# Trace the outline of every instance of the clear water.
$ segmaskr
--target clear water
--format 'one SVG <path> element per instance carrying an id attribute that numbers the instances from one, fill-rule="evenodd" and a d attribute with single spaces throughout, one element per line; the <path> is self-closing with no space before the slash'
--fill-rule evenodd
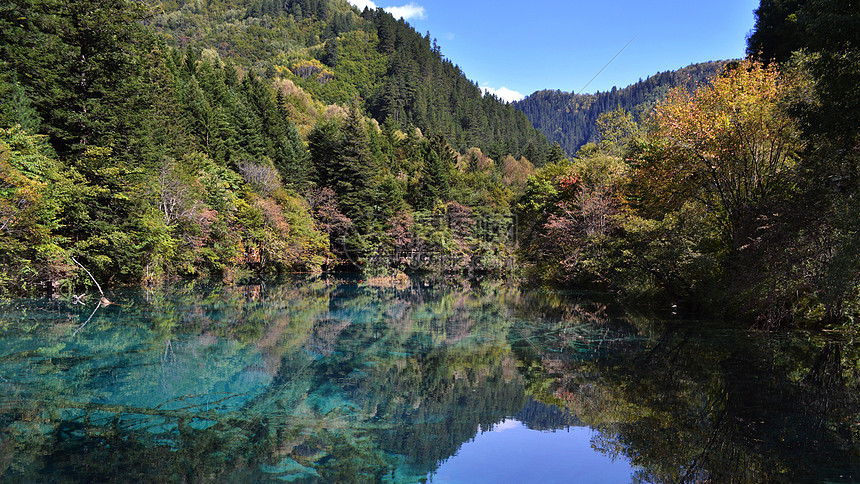
<path id="1" fill-rule="evenodd" d="M 853 482 L 860 480 L 860 412 L 858 385 L 860 347 L 845 335 L 763 333 L 606 308 L 606 301 L 549 292 L 530 293 L 500 282 L 462 283 L 415 281 L 399 287 L 382 281 L 302 279 L 278 284 L 213 287 L 187 286 L 109 294 L 115 304 L 101 308 L 47 300 L 16 300 L 0 307 L 0 480 L 6 482 L 431 482 L 436 483 L 529 482 Z"/>

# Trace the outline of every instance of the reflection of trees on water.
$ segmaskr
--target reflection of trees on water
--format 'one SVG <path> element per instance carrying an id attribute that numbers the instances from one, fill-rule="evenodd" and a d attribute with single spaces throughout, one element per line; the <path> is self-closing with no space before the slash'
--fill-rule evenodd
<path id="1" fill-rule="evenodd" d="M 545 331 L 556 336 L 543 340 L 545 347 L 518 342 L 514 351 L 526 361 L 540 362 L 529 374 L 527 387 L 542 389 L 542 398 L 564 406 L 585 423 L 600 430 L 593 444 L 611 456 L 626 456 L 639 468 L 637 479 L 643 482 L 813 482 L 825 475 L 835 481 L 850 481 L 860 476 L 858 434 L 857 367 L 856 346 L 825 340 L 823 336 L 774 335 L 722 329 L 703 324 L 655 325 L 653 321 L 630 319 L 626 337 L 591 341 L 592 353 L 582 351 L 584 336 L 567 337 L 574 322 L 562 322 Z M 600 334 L 598 328 L 625 331 L 607 318 L 602 324 L 587 323 L 592 335 Z M 571 348 L 589 357 L 571 358 Z M 852 358 L 844 353 L 850 347 Z"/>
<path id="2" fill-rule="evenodd" d="M 390 366 L 374 368 L 372 377 L 359 382 L 353 387 L 356 399 L 374 410 L 376 418 L 394 424 L 378 433 L 380 444 L 386 451 L 406 454 L 425 473 L 432 471 L 438 461 L 454 455 L 462 443 L 471 440 L 478 428 L 490 428 L 505 417 L 518 411 L 525 404 L 521 379 L 516 371 L 516 363 L 504 348 L 490 346 L 477 351 L 443 348 L 421 356 L 408 358 Z"/>
<path id="3" fill-rule="evenodd" d="M 548 431 L 585 426 L 582 422 L 566 408 L 562 408 L 556 405 L 547 404 L 541 401 L 530 398 L 520 411 L 513 416 L 517 421 L 521 422 L 529 429 L 541 431 Z"/>
<path id="4" fill-rule="evenodd" d="M 33 346 L 53 346 L 54 362 L 49 364 L 34 357 L 32 349 L 11 352 L 5 363 L 24 365 L 20 375 L 38 372 L 46 376 L 27 381 L 28 394 L 9 395 L 1 400 L 0 461 L 7 464 L 1 475 L 12 480 L 64 480 L 263 481 L 284 477 L 331 482 L 378 480 L 385 476 L 411 482 L 431 472 L 438 461 L 451 455 L 482 426 L 486 428 L 523 407 L 522 380 L 505 341 L 506 316 L 503 301 L 512 290 L 504 285 L 473 286 L 414 283 L 408 287 L 379 287 L 320 280 L 293 284 L 206 288 L 192 287 L 113 296 L 117 307 L 98 313 L 85 329 L 71 338 L 69 330 L 45 334 L 50 321 L 33 325 L 20 335 Z"/>
<path id="5" fill-rule="evenodd" d="M 631 314 L 618 314 L 603 304 L 550 292 L 525 293 L 504 284 L 412 280 L 408 285 L 313 279 L 285 283 L 227 287 L 179 287 L 111 296 L 116 305 L 101 310 L 77 333 L 90 311 L 55 303 L 48 315 L 31 308 L 0 316 L 0 476 L 9 481 L 153 481 L 260 482 L 289 478 L 296 482 L 419 481 L 481 430 L 512 417 L 539 431 L 586 424 L 599 430 L 592 444 L 606 454 L 631 459 L 642 482 L 750 482 L 814 480 L 821 475 L 858 479 L 857 346 L 813 335 L 774 335 L 722 329 L 702 324 L 673 325 Z"/>

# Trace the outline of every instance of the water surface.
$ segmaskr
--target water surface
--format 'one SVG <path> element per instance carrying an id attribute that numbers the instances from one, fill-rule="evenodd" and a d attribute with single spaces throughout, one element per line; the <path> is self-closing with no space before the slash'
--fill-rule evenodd
<path id="1" fill-rule="evenodd" d="M 592 297 L 528 291 L 500 282 L 451 283 L 416 280 L 399 286 L 385 280 L 300 279 L 284 283 L 218 287 L 178 286 L 155 290 L 110 293 L 114 305 L 97 309 L 58 300 L 17 300 L 0 307 L 0 480 L 23 482 L 590 482 L 850 482 L 860 480 L 860 408 L 857 401 L 858 347 L 847 335 L 775 334 L 624 311 Z"/>

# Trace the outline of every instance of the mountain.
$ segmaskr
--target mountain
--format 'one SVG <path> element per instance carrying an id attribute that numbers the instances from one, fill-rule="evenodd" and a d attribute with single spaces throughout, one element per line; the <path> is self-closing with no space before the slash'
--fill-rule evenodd
<path id="1" fill-rule="evenodd" d="M 512 266 L 511 209 L 531 173 L 549 157 L 551 145 L 518 109 L 482 92 L 429 38 L 380 9 L 359 11 L 343 0 L 151 0 L 12 0 L 0 10 L 0 230 L 0 294 L 75 292 L 98 281 L 106 286 L 205 277 L 231 281 L 243 275 L 369 267 L 381 270 L 506 271 Z"/>
<path id="2" fill-rule="evenodd" d="M 675 71 L 661 72 L 620 90 L 613 87 L 611 91 L 588 94 L 578 94 L 555 90 L 546 90 L 538 91 L 512 105 L 524 113 L 535 127 L 545 134 L 551 142 L 558 142 L 567 155 L 573 155 L 585 144 L 593 140 L 596 133 L 595 124 L 600 114 L 614 110 L 619 107 L 633 114 L 638 119 L 673 88 L 683 86 L 690 90 L 700 83 L 706 82 L 720 71 L 726 63 L 725 61 L 697 63 Z"/>
<path id="3" fill-rule="evenodd" d="M 475 146 L 497 160 L 507 154 L 517 157 L 524 156 L 537 165 L 542 165 L 550 144 L 519 111 L 491 95 L 486 95 L 459 67 L 443 56 L 434 39 L 418 33 L 406 22 L 380 9 L 360 11 L 343 0 L 308 0 L 198 1 L 164 1 L 162 12 L 146 22 L 179 48 L 214 54 L 270 79 L 288 79 L 325 105 L 348 105 L 356 99 L 364 111 L 382 124 L 388 122 L 398 127 L 418 127 L 427 137 L 442 136 L 460 152 Z"/>

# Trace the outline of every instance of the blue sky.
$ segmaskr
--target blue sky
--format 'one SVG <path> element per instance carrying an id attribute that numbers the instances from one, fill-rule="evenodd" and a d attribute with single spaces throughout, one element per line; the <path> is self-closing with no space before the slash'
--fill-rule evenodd
<path id="1" fill-rule="evenodd" d="M 528 2 L 505 0 L 348 0 L 358 6 L 382 7 L 397 17 L 403 16 L 416 30 L 437 39 L 443 55 L 462 68 L 469 79 L 509 100 L 543 89 L 591 93 L 629 85 L 658 72 L 677 69 L 697 62 L 737 58 L 744 56 L 746 36 L 755 24 L 753 11 L 759 4 L 759 0 L 726 0 L 715 2 L 653 0 L 648 2 L 625 0 L 604 0 L 600 1 L 558 0 Z M 600 73 L 617 53 L 616 58 Z"/>

